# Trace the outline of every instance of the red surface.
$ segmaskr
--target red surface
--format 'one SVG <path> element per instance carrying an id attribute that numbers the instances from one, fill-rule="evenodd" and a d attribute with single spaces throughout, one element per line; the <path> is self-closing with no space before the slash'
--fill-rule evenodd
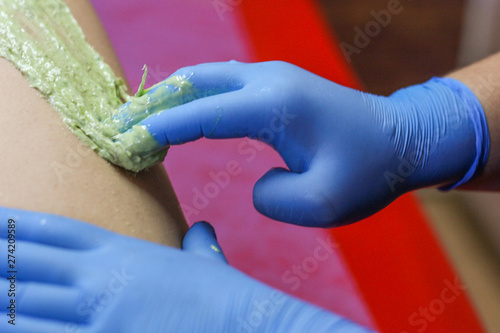
<path id="1" fill-rule="evenodd" d="M 415 199 L 408 195 L 401 198 L 387 209 L 360 224 L 340 229 L 333 232 L 343 251 L 346 260 L 352 271 L 378 325 L 382 332 L 484 332 L 464 290 L 460 288 L 457 292 L 457 298 L 450 291 L 449 283 L 455 284 L 458 278 L 428 226 Z M 431 306 L 433 312 L 427 318 L 423 311 Z"/>
<path id="2" fill-rule="evenodd" d="M 332 232 L 336 239 L 380 330 L 386 332 L 483 332 L 464 290 L 450 288 L 449 283 L 454 284 L 457 277 L 427 224 L 415 199 L 408 194 L 377 215 L 358 224 L 338 229 Z M 359 87 L 337 47 L 338 43 L 332 36 L 328 36 L 326 27 L 316 7 L 308 0 L 294 0 L 285 2 L 277 0 L 254 0 L 243 2 L 243 12 L 259 61 L 278 59 L 291 62 L 344 85 Z"/>

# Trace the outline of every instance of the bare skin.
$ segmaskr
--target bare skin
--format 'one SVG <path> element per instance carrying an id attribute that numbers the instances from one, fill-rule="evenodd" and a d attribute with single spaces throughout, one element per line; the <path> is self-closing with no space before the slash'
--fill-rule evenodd
<path id="1" fill-rule="evenodd" d="M 158 166 L 144 172 L 134 175 L 110 164 L 81 143 L 77 137 L 64 125 L 57 111 L 32 88 L 19 71 L 5 59 L 0 58 L 0 101 L 0 135 L 2 142 L 0 149 L 2 160 L 0 176 L 0 206 L 5 206 L 57 214 L 78 219 L 124 234 L 172 246 L 179 247 L 187 226 L 173 189 L 163 166 Z M 101 24 L 90 3 L 85 0 L 66 0 L 89 41 L 119 76 L 125 77 L 110 43 Z"/>
<path id="2" fill-rule="evenodd" d="M 500 191 L 500 53 L 499 53 L 453 73 L 448 76 L 463 82 L 475 93 L 481 103 L 485 112 L 489 129 L 491 144 L 489 158 L 482 173 L 476 179 L 461 187 L 461 189 L 479 190 Z"/>

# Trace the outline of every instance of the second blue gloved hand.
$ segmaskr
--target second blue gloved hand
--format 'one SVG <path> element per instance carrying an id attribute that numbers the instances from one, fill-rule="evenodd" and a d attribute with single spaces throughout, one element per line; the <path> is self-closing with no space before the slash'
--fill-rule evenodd
<path id="1" fill-rule="evenodd" d="M 14 244 L 11 255 L 15 258 L 14 267 L 7 267 L 7 259 L 0 261 L 0 305 L 0 332 L 5 333 L 126 333 L 261 332 L 286 333 L 313 332 L 338 332 L 351 333 L 368 331 L 339 316 L 335 315 L 275 290 L 228 266 L 218 244 L 212 227 L 207 223 L 197 223 L 190 229 L 183 242 L 183 251 L 124 236 L 81 222 L 53 215 L 0 208 L 0 248 L 7 250 L 9 244 Z M 15 299 L 13 312 L 10 308 L 11 299 Z M 9 324 L 7 320 L 14 320 L 15 325 Z M 9 296 L 8 289 L 15 293 Z M 16 273 L 6 273 L 15 269 Z"/>
<path id="2" fill-rule="evenodd" d="M 180 144 L 203 137 L 214 139 L 247 136 L 270 144 L 284 159 L 288 169 L 273 168 L 257 182 L 254 189 L 254 204 L 258 211 L 274 219 L 309 226 L 332 226 L 352 223 L 379 211 L 405 192 L 427 186 L 449 184 L 456 186 L 469 180 L 480 171 L 487 158 L 489 137 L 483 111 L 478 100 L 466 86 L 454 79 L 435 79 L 423 84 L 400 90 L 389 97 L 375 96 L 341 86 L 290 64 L 279 62 L 248 64 L 232 62 L 199 65 L 182 69 L 174 74 L 191 82 L 190 99 L 198 99 L 151 116 L 141 122 L 161 145 Z"/>

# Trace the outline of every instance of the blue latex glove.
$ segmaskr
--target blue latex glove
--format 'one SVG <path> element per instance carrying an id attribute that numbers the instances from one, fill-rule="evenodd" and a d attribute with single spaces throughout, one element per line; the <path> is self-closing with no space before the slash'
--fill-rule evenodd
<path id="1" fill-rule="evenodd" d="M 5 252 L 0 264 L 0 316 L 0 332 L 45 333 L 103 333 L 172 332 L 176 333 L 211 332 L 219 333 L 246 332 L 369 332 L 347 320 L 275 290 L 228 266 L 217 242 L 213 228 L 207 223 L 196 223 L 184 238 L 183 251 L 124 236 L 81 222 L 52 215 L 0 208 L 0 247 Z M 9 234 L 15 234 L 15 269 L 17 273 L 13 287 L 7 278 L 11 275 L 7 266 L 7 243 L 13 239 Z M 10 288 L 15 290 L 15 327 L 7 322 L 12 319 L 7 314 L 10 299 L 7 292 Z"/>
<path id="2" fill-rule="evenodd" d="M 403 193 L 423 187 L 446 184 L 451 188 L 466 182 L 483 169 L 489 149 L 489 138 L 484 113 L 478 100 L 464 84 L 452 79 L 434 79 L 424 84 L 403 89 L 388 97 L 376 96 L 341 86 L 290 64 L 279 62 L 248 64 L 231 62 L 199 65 L 182 69 L 173 74 L 192 82 L 194 89 L 187 94 L 186 101 L 195 100 L 151 116 L 141 122 L 162 146 L 180 144 L 203 137 L 215 139 L 221 138 L 248 137 L 269 143 L 284 159 L 288 169 L 273 168 L 257 182 L 254 189 L 254 204 L 257 210 L 271 218 L 302 225 L 327 227 L 355 222 L 382 209 Z"/>

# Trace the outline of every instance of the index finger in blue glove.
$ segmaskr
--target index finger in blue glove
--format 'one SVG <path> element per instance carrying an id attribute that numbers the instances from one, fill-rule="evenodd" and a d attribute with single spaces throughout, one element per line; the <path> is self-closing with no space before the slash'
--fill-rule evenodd
<path id="1" fill-rule="evenodd" d="M 174 77 L 176 76 L 187 79 L 192 84 L 194 93 L 197 98 L 205 97 L 228 92 L 238 90 L 244 87 L 246 83 L 246 78 L 242 73 L 241 68 L 247 64 L 234 61 L 224 62 L 208 63 L 181 68 L 174 73 L 169 77 Z"/>
<path id="2" fill-rule="evenodd" d="M 208 222 L 197 222 L 187 232 L 183 240 L 183 251 L 191 253 L 207 258 L 213 259 L 227 264 L 227 260 L 219 244 L 218 243 L 214 229 Z"/>
<path id="3" fill-rule="evenodd" d="M 203 137 L 210 138 L 229 138 L 248 137 L 261 139 L 272 145 L 274 140 L 268 140 L 263 131 L 282 132 L 283 125 L 279 122 L 288 119 L 278 109 L 282 110 L 286 108 L 284 102 L 287 91 L 284 87 L 288 81 L 276 75 L 271 78 L 259 76 L 257 69 L 262 64 L 247 64 L 232 62 L 207 64 L 184 68 L 176 72 L 173 76 L 183 77 L 192 83 L 192 90 L 195 100 L 153 114 L 140 122 L 140 126 L 145 126 L 162 147 L 173 144 L 180 144 L 196 140 Z M 127 132 L 117 137 L 117 140 L 127 142 L 131 133 Z M 270 83 L 270 79 L 279 81 L 280 84 Z"/>
<path id="4" fill-rule="evenodd" d="M 83 249 L 92 248 L 104 243 L 106 239 L 112 234 L 97 227 L 68 218 L 55 215 L 0 207 L 0 238 L 9 238 L 9 234 L 15 233 L 15 239 L 72 249 Z"/>
<path id="5" fill-rule="evenodd" d="M 156 140 L 163 146 L 186 143 L 203 137 L 210 138 L 235 138 L 249 136 L 257 136 L 259 131 L 266 123 L 266 119 L 255 114 L 254 110 L 261 110 L 264 106 L 259 99 L 248 99 L 247 91 L 243 89 L 237 91 L 208 97 L 196 100 L 171 109 L 166 110 L 145 119 L 141 124 L 145 126 Z M 128 134 L 124 133 L 122 139 Z"/>
<path id="6" fill-rule="evenodd" d="M 120 132 L 126 132 L 143 120 L 149 116 L 201 98 L 241 89 L 244 85 L 240 74 L 235 71 L 236 63 L 220 63 L 218 64 L 206 64 L 184 68 L 179 70 L 166 79 L 145 90 L 138 92 L 136 98 L 122 105 L 119 109 L 119 113 L 113 116 L 113 121 L 119 128 Z M 216 71 L 212 69 L 213 67 L 220 69 Z"/>

